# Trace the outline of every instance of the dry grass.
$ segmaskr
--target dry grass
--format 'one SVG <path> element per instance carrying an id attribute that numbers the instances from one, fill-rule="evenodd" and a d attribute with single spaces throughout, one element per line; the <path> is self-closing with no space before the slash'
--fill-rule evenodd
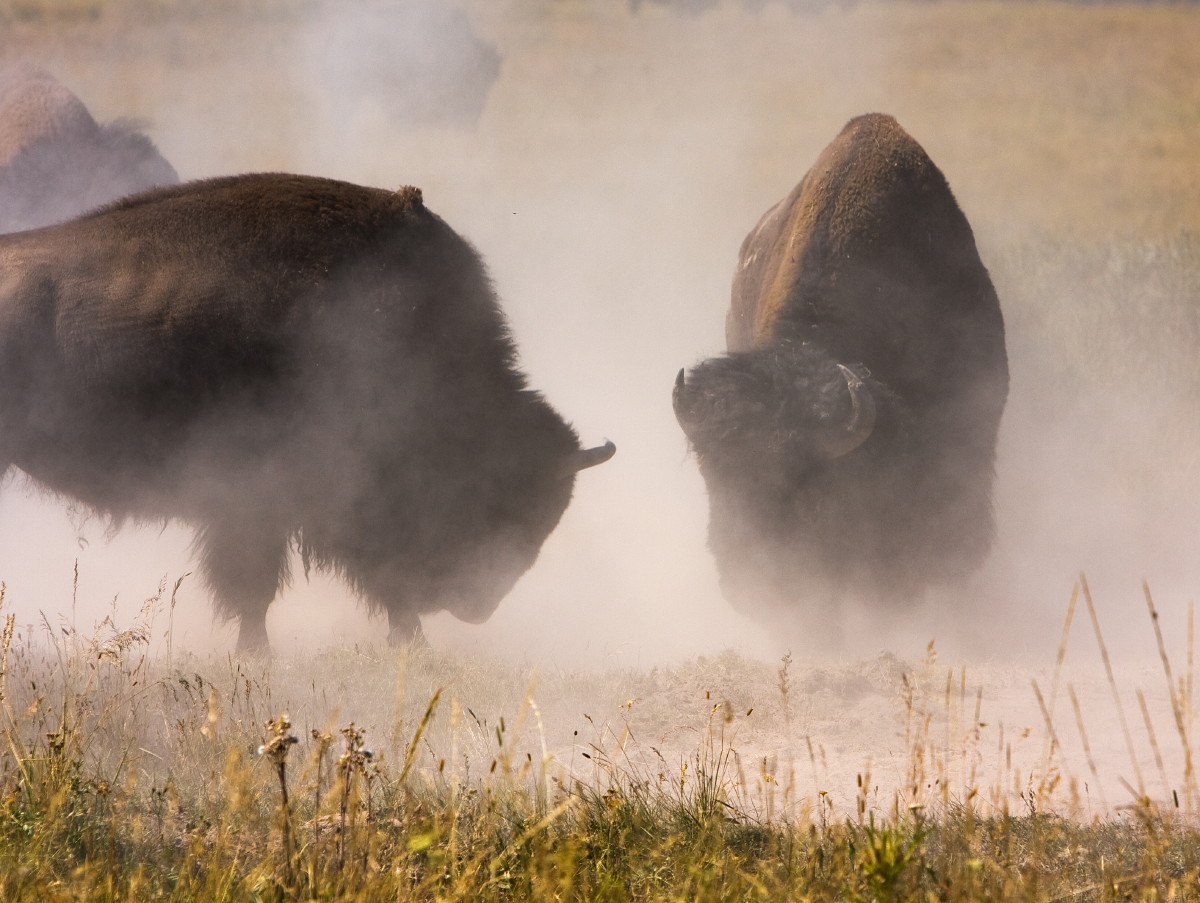
<path id="1" fill-rule="evenodd" d="M 735 657 L 659 675 L 605 675 L 593 702 L 638 683 L 649 695 L 614 705 L 604 717 L 579 712 L 589 731 L 558 749 L 560 726 L 546 721 L 539 700 L 561 701 L 586 674 L 559 675 L 545 685 L 494 663 L 461 660 L 416 648 L 399 657 L 340 649 L 310 659 L 252 663 L 147 656 L 155 618 L 168 602 L 149 599 L 136 625 L 125 630 L 106 623 L 91 637 L 47 627 L 22 638 L 8 614 L 0 644 L 0 890 L 4 900 L 465 899 L 914 899 L 1192 899 L 1200 878 L 1192 749 L 1192 665 L 1175 671 L 1164 648 L 1161 662 L 1186 766 L 1178 773 L 1151 730 L 1147 739 L 1170 795 L 1155 801 L 1141 772 L 1117 794 L 1128 804 L 1085 817 L 1078 775 L 1067 773 L 1063 746 L 1074 727 L 1052 715 L 1070 631 L 1070 613 L 1049 693 L 1033 685 L 1043 717 L 1041 762 L 1025 773 L 1009 759 L 985 765 L 987 690 L 969 686 L 966 669 L 941 669 L 932 650 L 923 663 L 893 665 L 900 692 L 893 700 L 906 772 L 895 791 L 880 793 L 869 763 L 859 773 L 853 807 L 835 807 L 829 793 L 797 777 L 826 758 L 818 740 L 794 719 L 804 688 L 837 680 L 872 680 L 870 665 L 838 672 L 796 668 L 786 658 L 775 671 Z M 797 742 L 797 761 L 781 762 L 753 753 L 755 716 L 761 705 L 773 730 Z M 751 705 L 711 692 L 689 712 L 670 697 L 689 684 L 689 669 L 702 668 L 709 684 L 761 696 Z M 483 713 L 499 694 L 511 694 L 509 716 Z M 1080 587 L 1103 651 L 1103 637 L 1085 581 Z M 328 699 L 334 685 L 354 721 Z M 1125 724 L 1132 767 L 1139 767 L 1129 724 Z M 1119 708 L 1122 691 L 1109 668 L 1110 686 Z M 1080 731 L 1088 715 L 1075 705 Z"/>
<path id="2" fill-rule="evenodd" d="M 0 896 L 3 900 L 466 899 L 1195 899 L 1199 876 L 1193 748 L 1195 707 L 1189 625 L 1185 667 L 1165 653 L 1154 672 L 1108 671 L 1066 649 L 1097 636 L 1083 593 L 1049 672 L 881 656 L 847 665 L 763 664 L 730 652 L 647 671 L 543 673 L 419 648 L 402 657 L 364 646 L 263 663 L 196 657 L 167 646 L 168 587 L 129 628 L 109 622 L 89 636 L 56 621 L 4 633 L 0 678 Z M 472 1 L 476 25 L 506 53 L 503 75 L 473 135 L 400 131 L 367 109 L 336 128 L 291 59 L 311 5 L 255 0 L 0 0 L 0 61 L 34 55 L 82 92 L 101 118 L 141 115 L 184 175 L 266 168 L 306 169 L 381 184 L 412 180 L 467 223 L 504 283 L 524 288 L 537 317 L 557 307 L 556 268 L 587 284 L 616 326 L 597 319 L 571 359 L 620 347 L 630 360 L 626 399 L 646 393 L 636 332 L 655 361 L 701 353 L 694 329 L 675 342 L 682 311 L 718 326 L 736 246 L 751 223 L 794 182 L 847 117 L 871 108 L 894 112 L 945 170 L 974 226 L 1004 302 L 1015 366 L 1011 422 L 1034 424 L 1046 441 L 1020 450 L 1021 465 L 1086 459 L 1121 475 L 1120 490 L 1140 503 L 1198 486 L 1197 237 L 1200 230 L 1200 9 L 1191 4 L 873 3 L 753 17 L 729 2 L 694 20 L 648 8 L 635 19 L 618 3 Z M 549 300 L 517 269 L 536 258 Z M 705 290 L 708 310 L 678 285 Z M 580 248 L 556 246 L 578 228 Z"/>

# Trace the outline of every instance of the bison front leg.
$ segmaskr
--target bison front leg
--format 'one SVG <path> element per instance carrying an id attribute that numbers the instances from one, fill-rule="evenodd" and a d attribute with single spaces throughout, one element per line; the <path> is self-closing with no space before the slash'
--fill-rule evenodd
<path id="1" fill-rule="evenodd" d="M 198 537 L 205 580 L 213 595 L 218 615 L 239 620 L 238 653 L 271 653 L 266 628 L 266 613 L 287 575 L 287 533 L 262 520 L 246 519 L 214 521 L 205 527 Z"/>
<path id="2" fill-rule="evenodd" d="M 384 610 L 387 614 L 389 627 L 388 644 L 394 648 L 425 642 L 420 619 L 412 600 L 420 597 L 427 584 L 411 575 L 411 566 L 405 562 L 385 561 L 380 565 L 377 556 L 365 554 L 359 549 L 343 549 L 334 557 L 349 582 L 358 587 L 372 611 Z"/>
<path id="3" fill-rule="evenodd" d="M 397 609 L 388 608 L 389 629 L 388 644 L 393 647 L 401 647 L 413 644 L 424 644 L 425 639 L 419 617 L 409 609 Z"/>

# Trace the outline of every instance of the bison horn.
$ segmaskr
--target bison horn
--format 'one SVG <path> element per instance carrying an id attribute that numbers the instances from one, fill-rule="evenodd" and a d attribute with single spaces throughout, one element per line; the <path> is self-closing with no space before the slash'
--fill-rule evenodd
<path id="1" fill-rule="evenodd" d="M 570 458 L 565 470 L 565 475 L 571 475 L 581 470 L 601 464 L 609 460 L 615 453 L 616 445 L 607 439 L 602 446 L 579 450 Z"/>
<path id="2" fill-rule="evenodd" d="M 864 443 L 873 431 L 876 420 L 876 405 L 870 390 L 864 386 L 862 379 L 848 367 L 838 364 L 846 381 L 851 400 L 851 413 L 846 423 L 825 439 L 823 450 L 829 458 L 837 458 L 849 453 Z"/>
<path id="3" fill-rule="evenodd" d="M 684 396 L 687 388 L 686 381 L 685 369 L 681 368 L 678 373 L 674 386 L 672 396 L 673 406 L 677 421 L 686 430 L 688 425 L 695 419 L 689 413 L 685 404 Z"/>

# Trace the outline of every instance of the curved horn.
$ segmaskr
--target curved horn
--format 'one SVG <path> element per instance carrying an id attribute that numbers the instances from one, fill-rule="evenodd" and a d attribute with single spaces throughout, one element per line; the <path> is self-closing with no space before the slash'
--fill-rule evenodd
<path id="1" fill-rule="evenodd" d="M 825 440 L 822 447 L 830 459 L 840 457 L 854 450 L 864 443 L 873 431 L 876 420 L 876 406 L 872 395 L 859 376 L 846 366 L 837 364 L 846 381 L 851 401 L 851 414 L 845 424 Z"/>
<path id="2" fill-rule="evenodd" d="M 672 402 L 676 418 L 680 425 L 685 427 L 694 420 L 687 412 L 684 402 L 684 394 L 686 390 L 686 380 L 685 369 L 681 368 L 677 375 L 672 394 Z"/>
<path id="3" fill-rule="evenodd" d="M 601 464 L 612 458 L 616 450 L 615 444 L 606 439 L 604 445 L 577 451 L 568 461 L 565 475 L 571 475 L 581 470 Z"/>

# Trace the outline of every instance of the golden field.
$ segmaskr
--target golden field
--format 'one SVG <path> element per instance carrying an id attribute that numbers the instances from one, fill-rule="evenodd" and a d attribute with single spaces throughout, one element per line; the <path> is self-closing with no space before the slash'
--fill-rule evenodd
<path id="1" fill-rule="evenodd" d="M 398 22 L 389 4 L 254 0 L 0 0 L 0 64 L 35 59 L 80 95 L 98 118 L 136 117 L 184 178 L 265 169 L 304 171 L 383 186 L 413 184 L 487 259 L 533 381 L 586 437 L 612 436 L 619 455 L 586 479 L 535 567 L 485 626 L 431 619 L 431 647 L 398 655 L 373 645 L 378 629 L 332 581 L 301 583 L 276 604 L 270 627 L 284 656 L 268 663 L 229 660 L 230 634 L 211 626 L 207 597 L 188 572 L 187 536 L 178 529 L 121 532 L 9 482 L 0 503 L 0 573 L 13 632 L 5 642 L 0 777 L 0 897 L 7 900 L 240 899 L 1196 899 L 1193 626 L 1200 530 L 1200 367 L 1200 6 L 973 2 L 819 4 L 798 13 L 770 3 L 757 13 L 729 0 L 700 15 L 593 0 L 473 0 L 462 5 L 504 62 L 477 123 L 442 125 L 396 120 L 387 94 L 409 86 L 357 79 L 342 53 L 384 56 Z M 675 370 L 718 351 L 737 246 L 763 210 L 785 194 L 847 119 L 870 109 L 893 113 L 943 169 L 973 227 L 1005 308 L 1013 382 L 998 458 L 996 554 L 969 593 L 930 601 L 887 630 L 868 610 L 831 613 L 843 636 L 786 636 L 735 615 L 720 597 L 704 543 L 706 498 L 669 407 Z M 270 721 L 287 712 L 298 741 L 272 759 Z M 374 755 L 356 759 L 352 721 Z M 1076 580 L 1089 577 L 1096 621 Z M 1094 624 L 1115 661 L 1105 670 Z M 1160 618 L 1148 617 L 1144 577 Z"/>

